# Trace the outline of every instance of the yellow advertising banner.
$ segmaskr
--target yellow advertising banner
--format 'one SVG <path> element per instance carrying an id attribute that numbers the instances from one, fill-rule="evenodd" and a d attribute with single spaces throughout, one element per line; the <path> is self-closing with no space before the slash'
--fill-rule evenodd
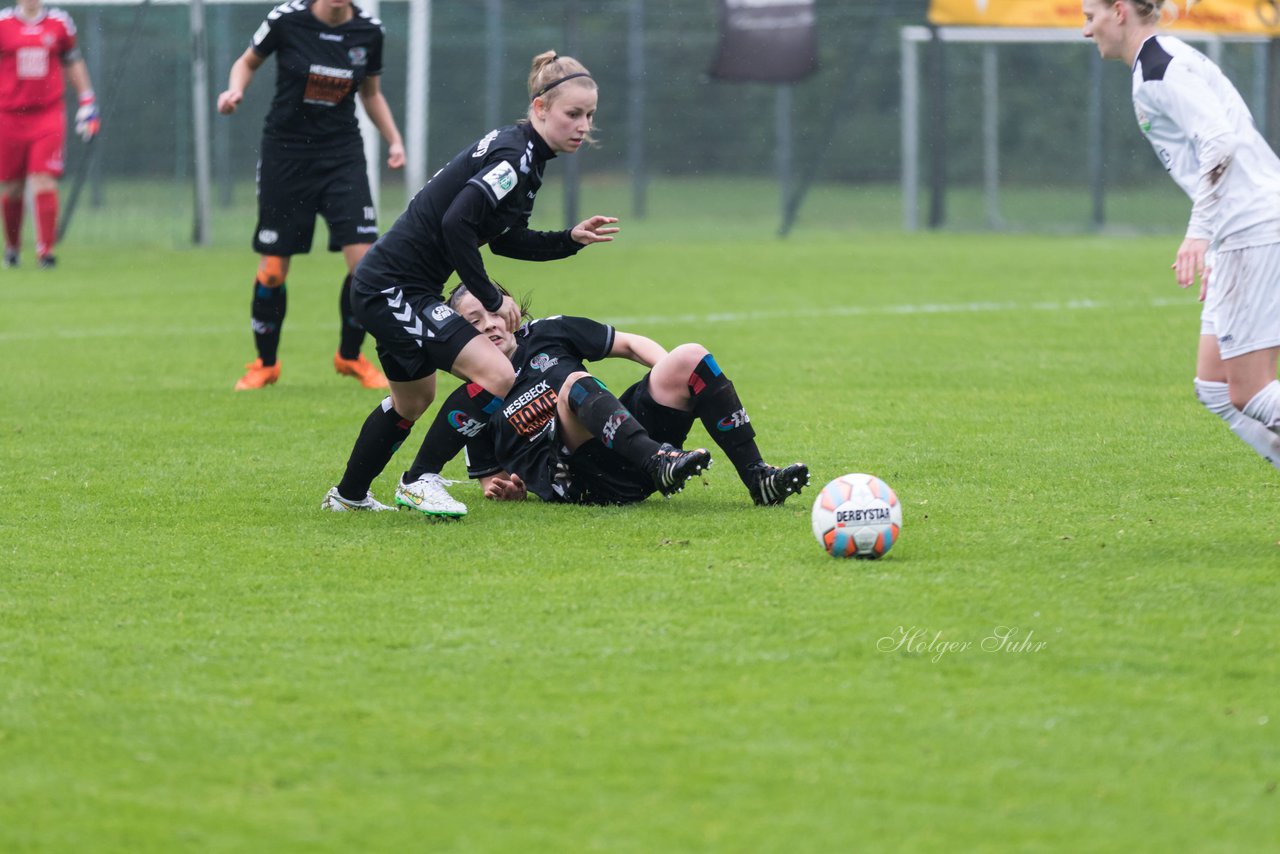
<path id="1" fill-rule="evenodd" d="M 1078 28 L 1082 26 L 1083 18 L 1080 0 L 930 0 L 929 22 L 939 26 L 958 25 L 1023 27 Z M 1175 0 L 1167 5 L 1176 8 L 1176 16 L 1170 14 L 1165 25 L 1171 30 L 1274 36 L 1280 36 L 1280 0 L 1202 0 L 1190 4 L 1185 0 Z"/>

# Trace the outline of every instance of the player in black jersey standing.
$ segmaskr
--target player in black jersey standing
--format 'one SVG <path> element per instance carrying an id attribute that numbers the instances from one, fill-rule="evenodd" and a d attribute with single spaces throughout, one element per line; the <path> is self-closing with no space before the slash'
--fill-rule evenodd
<path id="1" fill-rule="evenodd" d="M 560 153 L 574 153 L 589 139 L 597 103 L 597 86 L 582 63 L 551 51 L 535 56 L 528 82 L 530 102 L 525 120 L 492 131 L 454 156 L 415 196 L 404 213 L 366 255 L 353 280 L 353 309 L 377 342 L 378 357 L 390 382 L 390 394 L 366 419 L 351 454 L 342 481 L 326 495 L 321 508 L 336 511 L 393 509 L 375 500 L 368 489 L 435 398 L 437 369 L 447 370 L 473 384 L 477 404 L 492 411 L 500 407 L 515 378 L 510 360 L 443 301 L 443 286 L 454 270 L 484 307 L 507 319 L 516 329 L 520 313 L 514 302 L 491 284 L 479 248 L 486 244 L 496 254 L 523 260 L 540 261 L 568 258 L 587 245 L 613 240 L 615 217 L 592 216 L 568 230 L 549 232 L 530 230 L 528 224 L 546 163 Z M 431 515 L 462 517 L 467 509 L 448 494 L 437 474 L 414 480 L 399 479 L 394 502 Z"/>
<path id="2" fill-rule="evenodd" d="M 257 176 L 259 216 L 252 245 L 261 257 L 255 281 L 251 313 L 257 356 L 234 387 L 238 390 L 258 389 L 276 382 L 281 372 L 277 354 L 287 301 L 286 281 L 291 256 L 310 252 L 317 213 L 329 224 L 329 251 L 342 251 L 348 271 L 340 293 L 341 333 L 333 364 L 338 373 L 355 377 L 366 388 L 387 388 L 386 378 L 359 352 L 366 332 L 351 310 L 351 274 L 377 236 L 377 225 L 354 103 L 358 94 L 367 114 L 389 146 L 388 167 L 401 168 L 405 159 L 403 142 L 380 86 L 384 35 L 383 24 L 346 0 L 292 0 L 273 9 L 253 36 L 251 45 L 232 65 L 228 89 L 218 97 L 218 112 L 229 115 L 236 110 L 256 72 L 273 53 L 277 58 L 276 91 L 265 122 Z"/>

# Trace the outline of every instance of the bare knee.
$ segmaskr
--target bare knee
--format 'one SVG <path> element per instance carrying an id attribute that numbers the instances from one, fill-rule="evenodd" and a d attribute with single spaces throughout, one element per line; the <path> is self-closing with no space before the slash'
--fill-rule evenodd
<path id="1" fill-rule="evenodd" d="M 390 392 L 393 407 L 400 416 L 410 421 L 417 421 L 424 415 L 434 401 L 435 394 L 434 381 L 429 387 L 415 383 L 402 383 L 392 382 Z"/>
<path id="2" fill-rule="evenodd" d="M 668 354 L 663 361 L 669 360 L 672 367 L 686 376 L 692 373 L 696 367 L 709 353 L 708 348 L 696 343 L 686 343 L 673 348 Z"/>
<path id="3" fill-rule="evenodd" d="M 43 193 L 56 191 L 57 187 L 57 178 L 50 174 L 46 173 L 37 173 L 30 176 L 30 180 L 33 193 Z"/>
<path id="4" fill-rule="evenodd" d="M 687 409 L 690 398 L 690 378 L 699 364 L 710 354 L 704 346 L 694 343 L 687 343 L 675 347 L 654 366 L 649 377 L 649 391 L 654 400 L 661 405 L 677 409 Z"/>

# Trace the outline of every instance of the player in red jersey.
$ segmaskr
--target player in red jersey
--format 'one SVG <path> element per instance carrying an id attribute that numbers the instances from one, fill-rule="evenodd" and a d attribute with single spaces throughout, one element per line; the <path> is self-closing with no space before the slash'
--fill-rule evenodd
<path id="1" fill-rule="evenodd" d="M 53 268 L 58 210 L 57 183 L 63 172 L 66 122 L 63 100 L 65 75 L 80 96 L 75 130 L 87 143 L 99 130 L 98 113 L 90 78 L 76 43 L 76 29 L 70 17 L 62 10 L 44 7 L 41 0 L 18 0 L 16 7 L 0 10 L 0 205 L 3 209 L 5 244 L 3 262 L 7 268 L 18 264 L 26 180 L 30 181 L 36 216 L 36 249 L 40 267 Z"/>

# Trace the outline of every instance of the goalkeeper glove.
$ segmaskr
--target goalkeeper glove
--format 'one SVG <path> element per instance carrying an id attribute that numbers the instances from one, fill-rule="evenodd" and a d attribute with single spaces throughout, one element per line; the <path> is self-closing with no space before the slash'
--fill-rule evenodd
<path id="1" fill-rule="evenodd" d="M 78 108 L 75 119 L 75 132 L 86 142 L 90 141 L 98 132 L 100 128 L 100 120 L 94 94 L 91 90 L 80 95 Z"/>

